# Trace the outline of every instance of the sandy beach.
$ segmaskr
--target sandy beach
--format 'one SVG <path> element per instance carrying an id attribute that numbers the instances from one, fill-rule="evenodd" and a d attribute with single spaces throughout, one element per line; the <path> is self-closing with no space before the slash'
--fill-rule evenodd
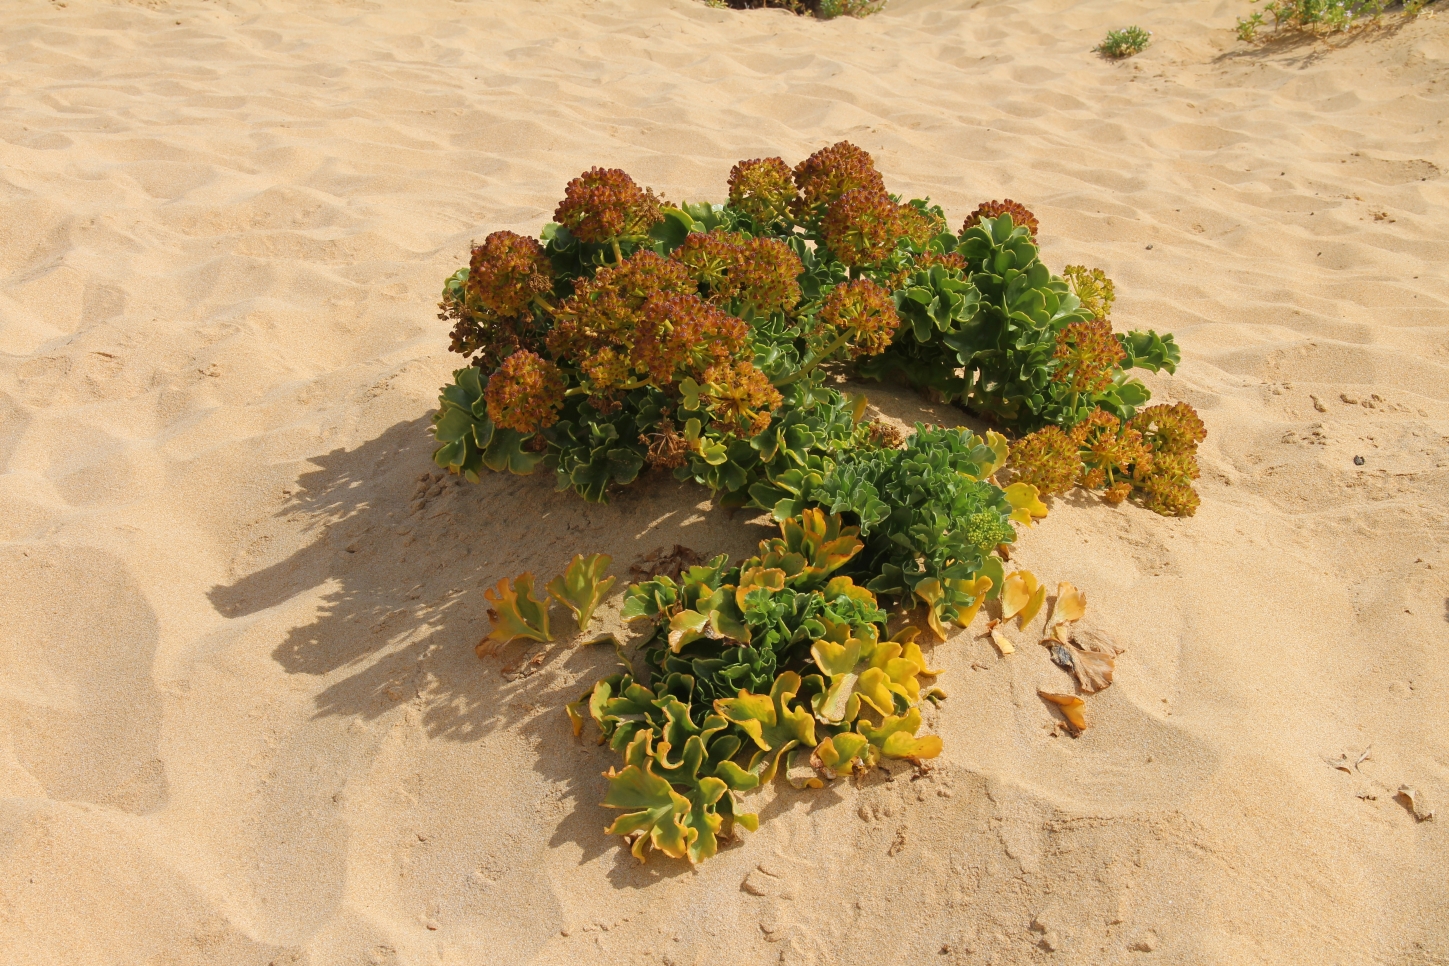
<path id="1" fill-rule="evenodd" d="M 680 0 L 8 1 L 0 11 L 0 940 L 9 966 L 213 964 L 813 964 L 920 963 L 1449 964 L 1449 9 L 1342 37 L 1243 45 L 1231 29 L 1248 4 L 1215 0 L 895 0 L 877 17 L 827 22 Z M 598 506 L 554 490 L 552 474 L 448 478 L 431 463 L 430 413 L 457 365 L 436 308 L 439 286 L 489 231 L 539 232 L 571 178 L 592 165 L 621 167 L 671 200 L 721 200 L 734 161 L 777 154 L 792 163 L 841 138 L 871 151 L 891 190 L 943 204 L 954 228 L 979 201 L 1012 197 L 1036 211 L 1046 262 L 1103 267 L 1117 284 L 1116 325 L 1176 333 L 1183 365 L 1147 378 L 1157 400 L 1191 402 L 1207 423 L 1198 515 L 1176 520 L 1075 492 L 1018 541 L 1016 560 L 1087 592 L 1092 620 L 1126 650 L 1082 737 L 1062 736 L 1035 692 L 1062 677 L 1028 631 L 1003 658 L 976 623 L 930 653 L 949 698 L 925 717 L 946 751 L 920 774 L 903 764 L 811 793 L 781 785 L 752 795 L 763 824 L 698 867 L 657 855 L 642 866 L 609 835 L 602 774 L 618 757 L 571 732 L 563 707 L 615 663 L 611 648 L 516 642 L 481 660 L 473 648 L 490 630 L 482 590 L 525 570 L 553 575 L 576 553 L 609 552 L 618 571 L 660 547 L 746 555 L 767 531 L 753 515 L 712 508 L 707 490 L 656 475 Z M 967 425 L 966 414 L 899 388 L 860 385 L 886 419 Z M 1154 31 L 1146 52 L 1118 63 L 1091 53 L 1107 30 L 1130 22 Z M 601 614 L 617 628 L 618 594 Z"/>

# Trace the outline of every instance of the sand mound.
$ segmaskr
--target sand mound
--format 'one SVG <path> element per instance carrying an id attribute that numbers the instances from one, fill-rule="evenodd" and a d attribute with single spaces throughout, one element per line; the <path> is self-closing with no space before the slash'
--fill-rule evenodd
<path id="1" fill-rule="evenodd" d="M 898 0 L 880 17 L 823 24 L 777 12 L 723 12 L 689 0 L 144 4 L 75 0 L 11 8 L 0 36 L 0 623 L 0 958 L 9 964 L 692 963 L 1036 962 L 1341 963 L 1434 963 L 1449 959 L 1449 509 L 1448 16 L 1334 41 L 1245 48 L 1231 37 L 1239 4 Z M 1084 588 L 1099 626 L 1127 649 L 1082 738 L 1056 737 L 1035 689 L 1065 681 L 1026 634 L 1009 660 L 972 632 L 934 649 L 950 699 L 927 721 L 947 750 L 924 778 L 905 770 L 814 794 L 762 794 L 763 827 L 697 870 L 662 859 L 641 867 L 603 833 L 602 778 L 612 754 L 571 737 L 561 706 L 613 663 L 607 648 L 511 648 L 480 662 L 472 647 L 488 630 L 480 588 L 525 569 L 553 573 L 575 552 L 606 551 L 625 564 L 661 546 L 744 552 L 760 531 L 709 506 L 702 490 L 655 480 L 601 508 L 555 492 L 549 477 L 490 477 L 476 486 L 440 479 L 429 462 L 428 412 L 454 364 L 432 307 L 441 281 L 488 230 L 537 231 L 569 177 L 595 162 L 623 167 L 671 198 L 719 198 L 733 160 L 776 153 L 793 160 L 842 137 L 872 151 L 892 188 L 933 197 L 958 220 L 981 199 L 1015 197 L 1041 217 L 1049 262 L 1102 265 L 1116 281 L 1118 326 L 1175 331 L 1185 354 L 1178 376 L 1152 380 L 1160 401 L 1188 400 L 1207 420 L 1201 512 L 1185 522 L 1069 498 L 1023 540 L 1018 557 L 1044 578 Z M 1108 28 L 1133 21 L 1156 33 L 1146 54 L 1116 65 L 1089 53 Z M 890 417 L 957 420 L 911 394 L 868 388 Z M 1442 814 L 1421 822 L 1393 794 L 1406 783 Z"/>

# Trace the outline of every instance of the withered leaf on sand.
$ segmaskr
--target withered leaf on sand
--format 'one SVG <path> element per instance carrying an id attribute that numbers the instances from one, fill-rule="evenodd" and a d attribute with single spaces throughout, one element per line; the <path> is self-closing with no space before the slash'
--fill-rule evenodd
<path id="1" fill-rule="evenodd" d="M 1079 696 L 1058 694 L 1039 690 L 1038 695 L 1044 700 L 1058 706 L 1069 724 L 1078 734 L 1087 728 L 1084 713 L 1085 703 Z"/>
<path id="2" fill-rule="evenodd" d="M 1070 643 L 1061 643 L 1050 639 L 1042 643 L 1050 644 L 1052 661 L 1074 675 L 1081 690 L 1087 693 L 1094 693 L 1111 685 L 1115 667 L 1114 655 L 1096 651 L 1083 650 Z"/>

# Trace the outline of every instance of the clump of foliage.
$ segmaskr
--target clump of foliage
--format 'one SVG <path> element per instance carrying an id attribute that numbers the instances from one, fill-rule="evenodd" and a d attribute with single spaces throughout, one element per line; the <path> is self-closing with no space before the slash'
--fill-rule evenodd
<path id="1" fill-rule="evenodd" d="M 848 367 L 865 378 L 903 380 L 989 418 L 1009 434 L 1077 426 L 1098 410 L 1127 422 L 1150 395 L 1129 369 L 1173 370 L 1180 355 L 1170 335 L 1114 332 L 1108 319 L 1115 292 L 1102 270 L 1069 265 L 1056 276 L 1039 259 L 1036 216 L 1012 199 L 982 203 L 953 235 L 939 205 L 890 195 L 869 154 L 846 141 L 823 148 L 793 167 L 777 157 L 740 161 L 730 172 L 727 204 L 671 204 L 617 169 L 593 168 L 572 181 L 539 241 L 503 231 L 490 234 L 444 286 L 440 315 L 452 323 L 452 348 L 471 362 L 444 391 L 434 423 L 438 464 L 476 481 L 484 470 L 529 473 L 541 466 L 553 468 L 558 486 L 599 502 L 650 467 L 709 486 L 725 505 L 774 509 L 780 482 L 793 473 L 824 475 L 847 454 L 877 452 L 895 442 L 861 420 L 863 404 L 834 390 L 826 369 Z"/>
<path id="2" fill-rule="evenodd" d="M 755 830 L 759 817 L 742 811 L 737 793 L 771 783 L 781 771 L 795 787 L 818 787 L 889 758 L 919 761 L 941 753 L 939 736 L 919 736 L 922 701 L 945 697 L 922 678 L 933 678 L 910 625 L 892 634 L 876 595 L 845 573 L 866 549 L 855 528 L 812 508 L 780 523 L 780 536 L 760 542 L 757 555 L 732 567 L 723 555 L 671 578 L 663 575 L 631 586 L 624 600 L 623 617 L 648 623 L 642 677 L 630 669 L 603 679 L 568 710 L 578 735 L 588 715 L 611 748 L 623 754 L 623 769 L 610 769 L 604 805 L 624 812 L 607 830 L 631 842 L 633 854 L 642 860 L 650 848 L 694 863 L 710 857 L 738 826 Z"/>
<path id="3" fill-rule="evenodd" d="M 861 18 L 880 11 L 886 5 L 886 0 L 705 0 L 707 5 L 720 8 L 748 9 L 769 8 L 785 9 L 797 14 L 811 16 L 826 20 L 842 16 Z"/>
<path id="4" fill-rule="evenodd" d="M 1366 23 L 1378 22 L 1390 5 L 1390 0 L 1268 0 L 1260 10 L 1253 11 L 1248 17 L 1238 17 L 1236 31 L 1242 41 L 1251 42 L 1259 39 L 1259 30 L 1267 26 L 1267 18 L 1271 17 L 1274 35 L 1285 31 L 1318 34 L 1341 32 Z M 1415 17 L 1432 0 L 1405 0 L 1402 5 L 1404 16 Z"/>
<path id="5" fill-rule="evenodd" d="M 557 486 L 598 502 L 648 469 L 708 486 L 723 506 L 770 510 L 781 530 L 745 562 L 679 557 L 671 571 L 638 581 L 626 592 L 621 617 L 647 625 L 635 666 L 602 680 L 568 709 L 577 735 L 589 719 L 624 762 L 610 772 L 605 805 L 622 813 L 612 826 L 642 859 L 650 848 L 694 862 L 710 857 L 737 827 L 757 827 L 737 796 L 784 773 L 795 786 L 817 786 L 892 758 L 922 761 L 940 753 L 940 738 L 920 734 L 922 701 L 942 698 L 905 614 L 916 611 L 937 637 L 969 624 L 987 600 L 1002 597 L 1002 617 L 1028 623 L 1043 606 L 1046 589 L 1026 570 L 1006 575 L 1003 561 L 1018 531 L 1048 513 L 1042 499 L 1082 485 L 1117 503 L 1132 495 L 1160 514 L 1190 515 L 1198 505 L 1196 449 L 1207 431 L 1187 404 L 1146 407 L 1149 391 L 1129 370 L 1174 371 L 1181 355 L 1169 334 L 1113 331 L 1114 286 L 1102 270 L 1069 265 L 1056 275 L 1039 258 L 1037 217 L 1011 199 L 982 203 L 954 234 L 940 206 L 891 195 L 868 153 L 841 141 L 792 166 L 777 157 L 740 161 L 730 172 L 727 204 L 669 203 L 616 169 L 592 169 L 573 181 L 539 240 L 495 231 L 444 285 L 440 316 L 452 324 L 452 347 L 468 360 L 442 392 L 433 424 L 437 463 L 476 482 L 484 472 L 553 470 Z M 585 627 L 612 584 L 607 556 L 578 557 L 540 593 L 530 572 L 486 591 L 494 630 L 479 650 L 514 639 L 551 642 L 550 605 L 557 600 Z M 841 372 L 900 380 L 987 418 L 996 428 L 984 433 L 918 425 L 910 437 L 865 416 L 866 400 L 834 388 Z M 1110 683 L 1109 666 L 1062 638 L 1060 659 Z"/>
<path id="6" fill-rule="evenodd" d="M 1107 57 L 1118 59 L 1129 57 L 1139 53 L 1150 44 L 1151 33 L 1134 25 L 1109 31 L 1103 41 L 1094 49 Z"/>

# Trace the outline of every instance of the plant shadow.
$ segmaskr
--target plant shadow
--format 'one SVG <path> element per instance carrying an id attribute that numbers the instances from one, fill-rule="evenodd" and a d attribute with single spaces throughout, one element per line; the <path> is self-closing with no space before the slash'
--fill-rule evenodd
<path id="1" fill-rule="evenodd" d="M 578 842 L 586 862 L 618 846 L 602 833 L 610 816 L 597 807 L 605 788 L 601 773 L 617 756 L 573 737 L 563 707 L 599 678 L 618 668 L 613 647 L 579 645 L 603 632 L 626 633 L 617 623 L 617 601 L 630 580 L 629 566 L 654 551 L 682 544 L 701 554 L 747 555 L 770 530 L 751 524 L 752 511 L 730 513 L 711 506 L 708 490 L 661 475 L 647 475 L 603 504 L 588 504 L 572 492 L 555 492 L 553 474 L 486 474 L 477 485 L 441 472 L 432 463 L 427 417 L 394 425 L 370 442 L 311 458 L 312 469 L 300 474 L 269 526 L 300 549 L 207 593 L 215 610 L 233 620 L 255 615 L 286 622 L 271 656 L 289 674 L 317 678 L 314 717 L 349 716 L 371 721 L 409 703 L 429 737 L 470 742 L 507 728 L 521 735 L 529 747 L 558 750 L 536 755 L 533 767 L 575 801 L 553 840 Z M 514 642 L 480 658 L 474 648 L 490 631 L 484 589 L 529 570 L 540 588 L 577 553 L 609 553 L 619 583 L 585 635 L 577 632 L 571 615 L 559 605 L 552 608 L 553 643 Z M 614 874 L 618 885 L 641 885 L 675 874 L 665 862 L 641 867 L 623 850 Z"/>

